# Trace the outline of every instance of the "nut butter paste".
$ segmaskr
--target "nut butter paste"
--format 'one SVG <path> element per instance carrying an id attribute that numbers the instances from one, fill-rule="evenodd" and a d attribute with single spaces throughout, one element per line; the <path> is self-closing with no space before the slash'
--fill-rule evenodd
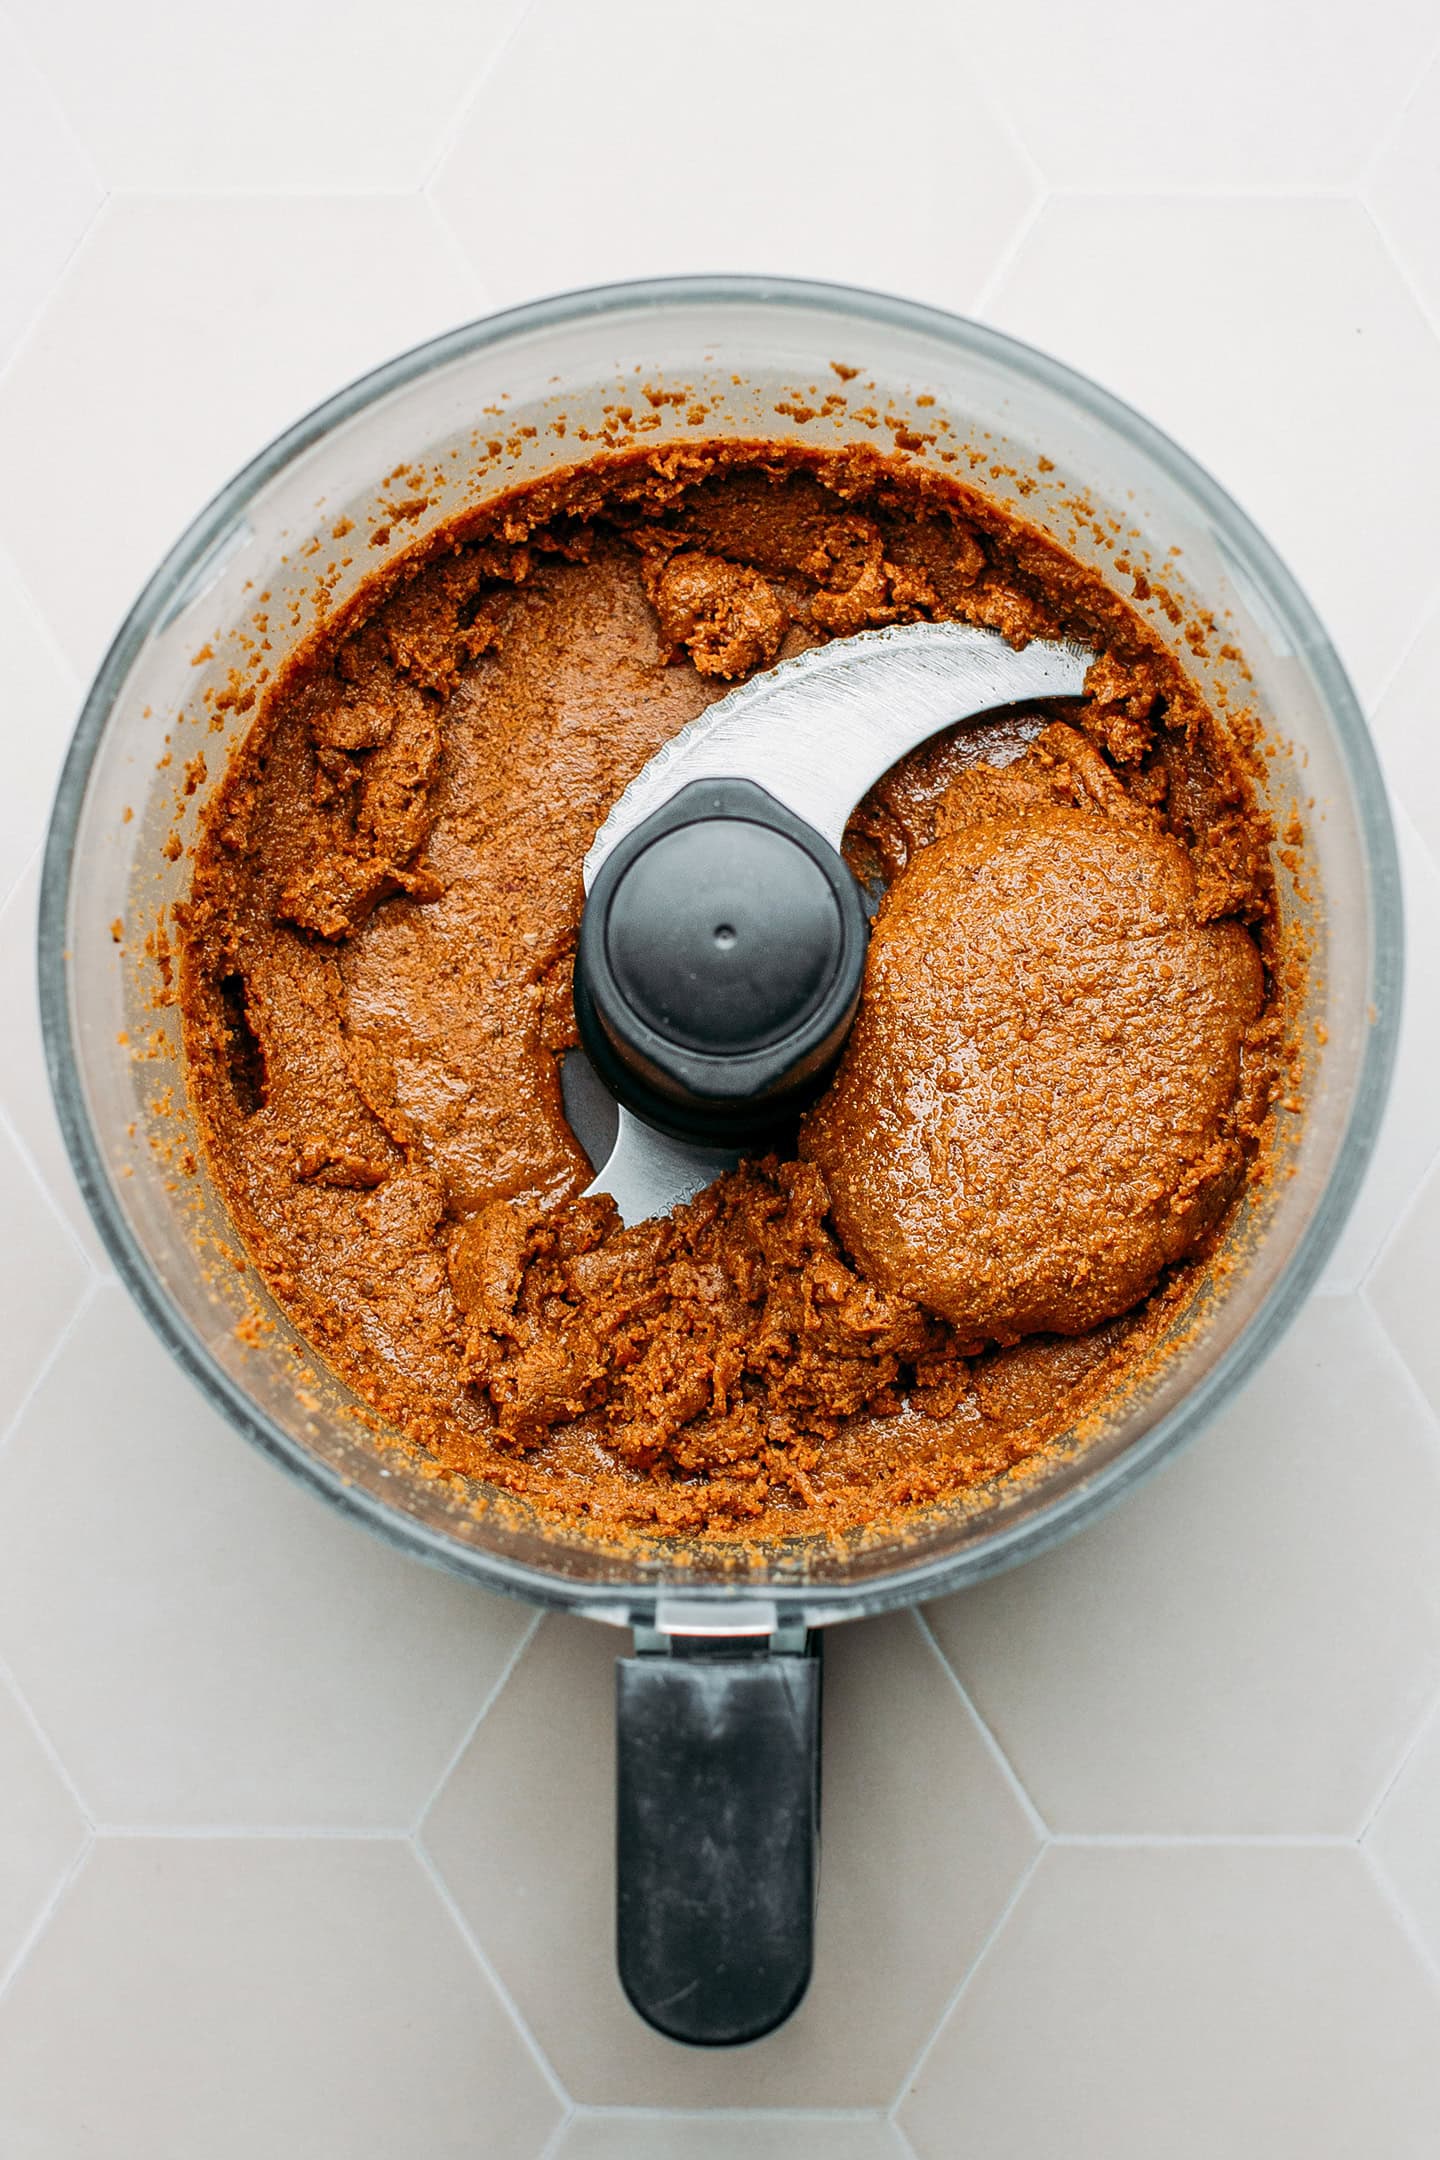
<path id="1" fill-rule="evenodd" d="M 870 452 L 719 443 L 611 456 L 509 496 L 388 571 L 288 665 L 209 806 L 183 925 L 182 999 L 192 1098 L 209 1162 L 259 1272 L 324 1357 L 438 1474 L 497 1488 L 598 1533 L 775 1536 L 876 1524 L 995 1477 L 1032 1457 L 1146 1356 L 1188 1296 L 1247 1176 L 1256 1174 L 1277 1055 L 1268 833 L 1233 738 L 1136 614 L 1080 563 L 967 488 Z M 732 682 L 818 640 L 921 618 L 975 621 L 1011 637 L 1077 635 L 1098 652 L 1084 699 L 969 723 L 933 740 L 882 779 L 851 820 L 846 857 L 880 899 L 859 1016 L 836 1078 L 785 1149 L 742 1167 L 667 1219 L 621 1228 L 564 1116 L 559 1071 L 576 1042 L 569 990 L 585 850 L 621 790 L 668 737 Z"/>

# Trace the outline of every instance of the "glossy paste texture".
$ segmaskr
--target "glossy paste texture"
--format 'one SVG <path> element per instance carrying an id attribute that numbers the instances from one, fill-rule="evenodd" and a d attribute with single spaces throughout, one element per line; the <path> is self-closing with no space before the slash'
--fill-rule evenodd
<path id="1" fill-rule="evenodd" d="M 1265 825 L 1238 744 L 1127 604 L 1051 543 L 964 488 L 872 454 L 715 444 L 600 460 L 503 501 L 384 576 L 282 675 L 210 807 L 184 920 L 182 989 L 191 1092 L 208 1158 L 255 1265 L 324 1357 L 440 1473 L 506 1492 L 608 1536 L 825 1534 L 892 1519 L 1025 1463 L 1151 1352 L 1258 1162 L 1275 1067 L 1274 932 Z M 836 1082 L 786 1152 L 739 1171 L 668 1220 L 621 1231 L 609 1203 L 578 1198 L 592 1171 L 563 1114 L 559 1068 L 575 1043 L 569 976 L 582 899 L 580 860 L 617 795 L 663 741 L 731 682 L 818 639 L 927 617 L 1086 640 L 1099 653 L 1084 700 L 952 729 L 888 774 L 855 814 L 846 849 L 858 877 L 884 888 L 859 1018 Z"/>

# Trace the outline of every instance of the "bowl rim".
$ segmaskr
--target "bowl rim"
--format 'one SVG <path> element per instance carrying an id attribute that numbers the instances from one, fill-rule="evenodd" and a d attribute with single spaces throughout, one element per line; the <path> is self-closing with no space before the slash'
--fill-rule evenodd
<path id="1" fill-rule="evenodd" d="M 653 278 L 583 288 L 500 310 L 418 344 L 353 380 L 283 430 L 218 490 L 165 554 L 120 624 L 85 697 L 58 784 L 44 850 L 37 936 L 38 993 L 48 1075 L 64 1140 L 88 1209 L 121 1280 L 172 1356 L 226 1420 L 295 1478 L 402 1549 L 500 1591 L 543 1605 L 621 1620 L 643 1618 L 667 1594 L 717 1621 L 759 1598 L 780 1616 L 822 1624 L 936 1597 L 1039 1554 L 1098 1516 L 1197 1433 L 1274 1346 L 1311 1290 L 1339 1236 L 1370 1157 L 1393 1071 L 1403 975 L 1403 916 L 1394 830 L 1378 759 L 1355 692 L 1314 607 L 1252 519 L 1187 451 L 1124 401 L 1052 356 L 974 319 L 867 289 L 790 277 L 708 275 Z M 236 518 L 271 479 L 349 418 L 450 362 L 550 327 L 680 304 L 834 311 L 947 343 L 957 352 L 1019 372 L 1139 448 L 1214 520 L 1243 569 L 1281 612 L 1287 633 L 1314 676 L 1334 724 L 1367 867 L 1372 908 L 1369 971 L 1373 1011 L 1342 1134 L 1326 1184 L 1291 1254 L 1257 1312 L 1184 1397 L 1117 1456 L 1048 1501 L 953 1552 L 896 1565 L 862 1583 L 799 1580 L 752 1585 L 694 1581 L 678 1570 L 601 1584 L 471 1546 L 348 1481 L 274 1422 L 212 1356 L 171 1299 L 119 1205 L 81 1085 L 67 946 L 72 865 L 90 770 L 134 658 Z"/>

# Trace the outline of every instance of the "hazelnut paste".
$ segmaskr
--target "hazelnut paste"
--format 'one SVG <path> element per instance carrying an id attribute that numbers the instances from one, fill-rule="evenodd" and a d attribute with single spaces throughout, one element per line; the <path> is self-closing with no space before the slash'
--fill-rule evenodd
<path id="1" fill-rule="evenodd" d="M 285 670 L 209 808 L 183 924 L 182 998 L 192 1096 L 211 1168 L 263 1278 L 337 1372 L 443 1475 L 482 1482 L 599 1533 L 770 1537 L 888 1522 L 1023 1464 L 1124 1378 L 1181 1308 L 1260 1151 L 1277 1054 L 1268 837 L 1236 742 L 1136 614 L 1082 565 L 969 489 L 869 452 L 717 444 L 608 457 L 505 499 L 385 573 Z M 860 1012 L 835 1079 L 785 1150 L 743 1167 L 667 1218 L 621 1229 L 611 1201 L 578 1197 L 593 1173 L 563 1113 L 560 1070 L 576 1042 L 569 990 L 585 851 L 619 793 L 663 742 L 732 682 L 818 640 L 922 618 L 984 623 L 1012 639 L 1073 634 L 1097 651 L 1084 699 L 965 724 L 925 745 L 883 779 L 852 818 L 846 858 L 879 899 Z"/>

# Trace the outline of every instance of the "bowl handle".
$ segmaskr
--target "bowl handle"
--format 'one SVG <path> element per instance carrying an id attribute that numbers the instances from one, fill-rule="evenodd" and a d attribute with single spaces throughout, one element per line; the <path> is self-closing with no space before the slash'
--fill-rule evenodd
<path id="1" fill-rule="evenodd" d="M 820 1637 L 802 1635 L 794 1648 L 776 1648 L 777 1638 L 658 1637 L 661 1647 L 617 1662 L 617 1957 L 622 1986 L 639 2015 L 670 2038 L 697 2045 L 732 2045 L 756 2039 L 782 2023 L 801 2001 L 812 1969 L 819 1842 L 821 1683 Z"/>

